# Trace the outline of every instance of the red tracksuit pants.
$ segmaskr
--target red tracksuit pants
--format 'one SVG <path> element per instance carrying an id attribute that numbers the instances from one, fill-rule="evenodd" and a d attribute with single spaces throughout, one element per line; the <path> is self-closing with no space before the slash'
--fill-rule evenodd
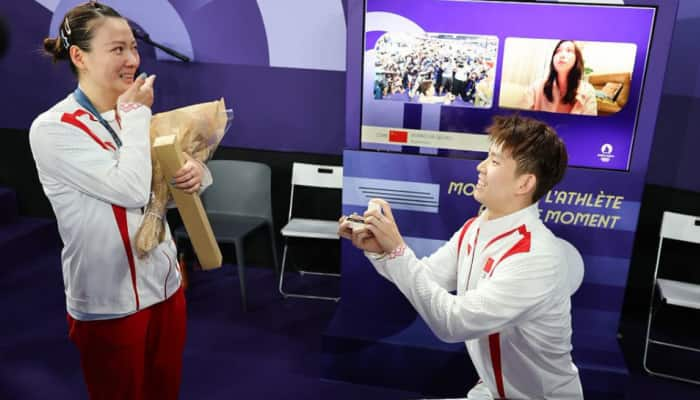
<path id="1" fill-rule="evenodd" d="M 177 399 L 181 380 L 182 358 L 185 340 L 186 324 L 186 306 L 182 288 L 167 300 L 123 318 L 94 321 L 78 321 L 68 315 L 69 336 L 79 349 L 82 369 L 91 400 L 128 400 Z"/>

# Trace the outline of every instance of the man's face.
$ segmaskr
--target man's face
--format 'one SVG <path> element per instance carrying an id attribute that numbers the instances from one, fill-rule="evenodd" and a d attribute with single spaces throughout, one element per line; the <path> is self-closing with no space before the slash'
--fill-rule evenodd
<path id="1" fill-rule="evenodd" d="M 514 203 L 520 182 L 516 173 L 517 162 L 511 157 L 510 151 L 504 151 L 500 145 L 492 144 L 489 150 L 488 157 L 477 166 L 478 176 L 478 180 L 474 194 L 474 198 L 490 210 L 500 212 L 507 209 Z"/>

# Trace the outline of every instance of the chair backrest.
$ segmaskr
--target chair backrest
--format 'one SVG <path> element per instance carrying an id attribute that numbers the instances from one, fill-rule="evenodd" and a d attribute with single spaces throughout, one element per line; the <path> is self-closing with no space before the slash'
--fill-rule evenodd
<path id="1" fill-rule="evenodd" d="M 330 189 L 342 189 L 343 177 L 343 170 L 342 166 L 336 166 L 302 163 L 294 162 L 292 168 L 292 175 L 289 208 L 288 219 L 292 219 L 292 212 L 294 208 L 294 196 L 295 186 L 300 186 L 321 188 Z"/>
<path id="2" fill-rule="evenodd" d="M 584 263 L 582 257 L 577 249 L 569 242 L 561 238 L 558 238 L 568 267 L 567 274 L 569 289 L 569 294 L 573 295 L 580 286 L 582 282 L 584 274 Z"/>
<path id="3" fill-rule="evenodd" d="M 318 187 L 339 189 L 342 188 L 342 179 L 343 177 L 342 166 L 331 166 L 314 164 L 298 163 L 293 163 L 292 176 L 292 185 Z"/>
<path id="4" fill-rule="evenodd" d="M 202 200 L 207 213 L 254 216 L 265 218 L 272 224 L 271 187 L 271 171 L 268 165 L 256 162 L 232 160 L 214 160 L 207 163 L 213 178 L 213 184 L 203 192 Z"/>
<path id="5" fill-rule="evenodd" d="M 689 242 L 696 243 L 700 243 L 700 217 L 689 215 L 665 211 L 662 218 L 662 224 L 660 234 L 661 239 L 666 238 Z"/>

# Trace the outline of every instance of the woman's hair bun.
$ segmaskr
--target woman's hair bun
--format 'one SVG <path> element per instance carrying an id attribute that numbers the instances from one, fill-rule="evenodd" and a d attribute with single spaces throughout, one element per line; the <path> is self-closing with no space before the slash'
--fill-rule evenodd
<path id="1" fill-rule="evenodd" d="M 58 38 L 45 38 L 43 42 L 43 49 L 46 54 L 52 57 L 53 62 L 56 62 L 60 60 L 65 60 L 69 58 L 68 51 L 64 47 L 60 39 Z"/>

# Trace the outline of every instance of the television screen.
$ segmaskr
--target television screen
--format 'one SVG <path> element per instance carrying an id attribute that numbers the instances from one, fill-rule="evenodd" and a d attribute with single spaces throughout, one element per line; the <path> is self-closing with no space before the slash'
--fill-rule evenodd
<path id="1" fill-rule="evenodd" d="M 567 144 L 570 166 L 628 170 L 649 47 L 656 11 L 654 7 L 637 6 L 454 0 L 366 0 L 365 7 L 361 140 L 361 149 L 481 159 L 490 145 L 484 131 L 495 115 L 517 113 L 542 120 L 554 127 Z"/>

